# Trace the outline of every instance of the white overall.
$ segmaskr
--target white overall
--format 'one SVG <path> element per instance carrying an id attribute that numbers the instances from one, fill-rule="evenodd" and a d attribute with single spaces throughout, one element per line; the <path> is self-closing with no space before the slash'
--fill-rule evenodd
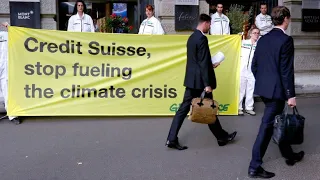
<path id="1" fill-rule="evenodd" d="M 8 101 L 8 32 L 2 31 L 0 31 L 0 78 L 1 92 L 4 99 L 4 101 L 6 112 L 8 107 L 8 105 L 7 107 Z M 16 117 L 10 116 L 8 116 L 9 120 L 11 120 L 15 118 Z"/>
<path id="2" fill-rule="evenodd" d="M 257 17 L 256 15 L 255 23 L 257 27 L 260 31 L 261 36 L 265 35 L 266 34 L 273 29 L 272 20 L 270 15 L 264 15 L 260 13 Z"/>
<path id="3" fill-rule="evenodd" d="M 153 35 L 164 35 L 164 33 L 165 33 L 159 20 L 153 16 L 149 19 L 146 19 L 141 23 L 138 34 Z"/>
<path id="4" fill-rule="evenodd" d="M 242 105 L 244 97 L 246 97 L 245 104 L 245 110 L 253 110 L 253 106 L 254 102 L 253 96 L 255 84 L 255 79 L 253 74 L 251 70 L 251 66 L 256 46 L 256 43 L 252 44 L 251 40 L 244 40 L 242 41 L 241 52 L 240 73 L 240 85 L 239 106 L 239 110 L 243 110 Z"/>
<path id="5" fill-rule="evenodd" d="M 212 21 L 211 19 L 210 34 L 213 35 L 230 35 L 230 29 L 229 24 L 230 20 L 229 19 L 226 15 L 222 14 L 221 17 L 216 11 L 216 13 L 211 15 Z"/>

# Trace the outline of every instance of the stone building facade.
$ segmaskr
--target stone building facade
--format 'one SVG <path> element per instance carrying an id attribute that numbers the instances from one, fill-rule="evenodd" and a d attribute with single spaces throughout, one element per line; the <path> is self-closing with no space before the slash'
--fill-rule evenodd
<path id="1" fill-rule="evenodd" d="M 40 5 L 41 5 L 40 9 L 41 17 L 41 27 L 44 29 L 50 29 L 54 30 L 57 29 L 57 24 L 54 20 L 54 17 L 57 13 L 57 1 L 55 0 L 40 0 Z M 10 15 L 9 0 L 1 0 L 0 3 L 0 22 L 10 22 Z"/>
<path id="2" fill-rule="evenodd" d="M 302 4 L 302 0 L 278 0 L 278 4 L 287 6 L 290 10 L 292 14 L 292 22 L 286 32 L 294 38 L 295 48 L 295 63 L 296 87 L 298 93 L 320 93 L 320 32 L 301 32 L 301 26 L 302 16 L 301 12 Z M 157 18 L 159 18 L 167 34 L 174 34 L 178 33 L 174 29 L 174 10 L 175 0 L 154 0 L 155 14 Z M 44 29 L 57 29 L 57 23 L 54 19 L 54 17 L 57 13 L 57 1 L 53 0 L 41 0 L 41 27 Z M 9 21 L 9 0 L 0 0 L 0 22 Z M 205 0 L 199 0 L 199 13 L 209 13 L 209 6 Z M 191 32 L 184 32 L 184 34 L 188 34 Z"/>

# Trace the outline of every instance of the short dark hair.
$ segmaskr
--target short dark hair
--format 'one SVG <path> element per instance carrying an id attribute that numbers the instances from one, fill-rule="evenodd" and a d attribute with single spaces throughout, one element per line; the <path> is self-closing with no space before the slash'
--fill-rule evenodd
<path id="1" fill-rule="evenodd" d="M 268 6 L 267 5 L 267 3 L 263 2 L 261 3 L 260 4 L 260 9 L 262 5 Z"/>
<path id="2" fill-rule="evenodd" d="M 154 9 L 152 5 L 147 5 L 146 8 L 147 9 L 150 11 L 154 12 Z"/>
<path id="3" fill-rule="evenodd" d="M 209 15 L 205 14 L 200 14 L 199 19 L 199 23 L 207 22 L 211 22 L 211 17 Z"/>
<path id="4" fill-rule="evenodd" d="M 86 5 L 83 0 L 77 0 L 74 7 L 73 14 L 73 15 L 77 14 L 77 6 L 80 1 L 83 5 L 83 13 L 87 13 L 87 9 Z"/>
<path id="5" fill-rule="evenodd" d="M 271 15 L 272 21 L 275 26 L 282 25 L 286 17 L 289 18 L 291 17 L 290 11 L 287 7 L 283 6 L 277 6 L 273 8 L 272 11 Z"/>

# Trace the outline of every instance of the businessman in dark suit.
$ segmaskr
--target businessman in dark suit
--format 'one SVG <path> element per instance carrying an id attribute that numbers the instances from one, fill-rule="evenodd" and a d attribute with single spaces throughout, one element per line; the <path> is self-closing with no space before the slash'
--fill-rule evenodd
<path id="1" fill-rule="evenodd" d="M 285 106 L 285 100 L 291 108 L 292 107 L 296 106 L 294 79 L 294 47 L 293 38 L 285 34 L 285 32 L 290 22 L 290 17 L 291 17 L 289 9 L 283 6 L 279 6 L 272 9 L 272 20 L 275 28 L 265 35 L 261 37 L 258 41 L 252 63 L 252 71 L 256 80 L 255 87 L 255 94 L 260 96 L 265 105 L 264 113 L 260 127 L 252 152 L 252 160 L 251 160 L 248 173 L 249 177 L 271 178 L 275 176 L 275 174 L 264 170 L 261 166 L 263 157 L 273 134 L 273 125 L 275 116 L 281 114 Z M 285 158 L 288 165 L 293 165 L 304 157 L 304 152 L 294 153 L 290 145 L 290 144 L 284 142 L 278 145 L 282 156 Z"/>
<path id="2" fill-rule="evenodd" d="M 187 149 L 189 147 L 180 145 L 177 136 L 183 122 L 189 112 L 191 103 L 193 98 L 200 97 L 201 94 L 205 89 L 207 97 L 212 99 L 212 90 L 216 88 L 216 79 L 214 69 L 216 66 L 212 64 L 211 60 L 211 56 L 208 44 L 208 40 L 204 33 L 208 33 L 211 23 L 211 17 L 205 14 L 201 14 L 199 18 L 199 22 L 197 28 L 189 38 L 187 42 L 187 58 L 186 71 L 184 83 L 185 88 L 185 92 L 182 104 L 181 104 L 179 109 L 173 119 L 169 133 L 167 139 L 166 145 L 170 148 L 181 150 Z M 217 139 L 219 146 L 223 146 L 234 139 L 236 132 L 229 134 L 224 130 L 222 128 L 218 118 L 214 124 L 208 124 L 209 128 L 214 135 Z"/>

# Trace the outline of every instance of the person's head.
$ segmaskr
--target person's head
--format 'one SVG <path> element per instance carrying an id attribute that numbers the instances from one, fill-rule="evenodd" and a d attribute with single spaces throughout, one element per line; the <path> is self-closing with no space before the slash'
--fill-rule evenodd
<path id="1" fill-rule="evenodd" d="M 73 14 L 82 13 L 86 13 L 87 10 L 86 5 L 83 0 L 77 0 L 75 4 Z"/>
<path id="2" fill-rule="evenodd" d="M 223 4 L 219 3 L 218 3 L 216 7 L 217 11 L 217 12 L 221 14 L 223 11 Z"/>
<path id="3" fill-rule="evenodd" d="M 201 30 L 204 33 L 208 33 L 209 29 L 210 29 L 211 21 L 211 17 L 209 15 L 205 14 L 200 14 L 199 19 L 199 21 L 197 29 Z"/>
<path id="4" fill-rule="evenodd" d="M 146 15 L 149 19 L 150 18 L 154 15 L 154 10 L 153 6 L 149 5 L 147 5 L 146 8 Z"/>
<path id="5" fill-rule="evenodd" d="M 267 4 L 265 3 L 261 3 L 260 6 L 260 10 L 263 15 L 265 15 L 267 12 Z"/>
<path id="6" fill-rule="evenodd" d="M 249 32 L 250 39 L 256 41 L 259 39 L 260 34 L 260 30 L 258 28 L 254 27 L 250 29 Z"/>
<path id="7" fill-rule="evenodd" d="M 278 7 L 274 7 L 272 10 L 271 16 L 274 26 L 276 26 L 280 27 L 285 30 L 287 29 L 289 24 L 291 20 L 291 16 L 290 11 L 287 7 L 283 6 L 276 6 Z"/>

